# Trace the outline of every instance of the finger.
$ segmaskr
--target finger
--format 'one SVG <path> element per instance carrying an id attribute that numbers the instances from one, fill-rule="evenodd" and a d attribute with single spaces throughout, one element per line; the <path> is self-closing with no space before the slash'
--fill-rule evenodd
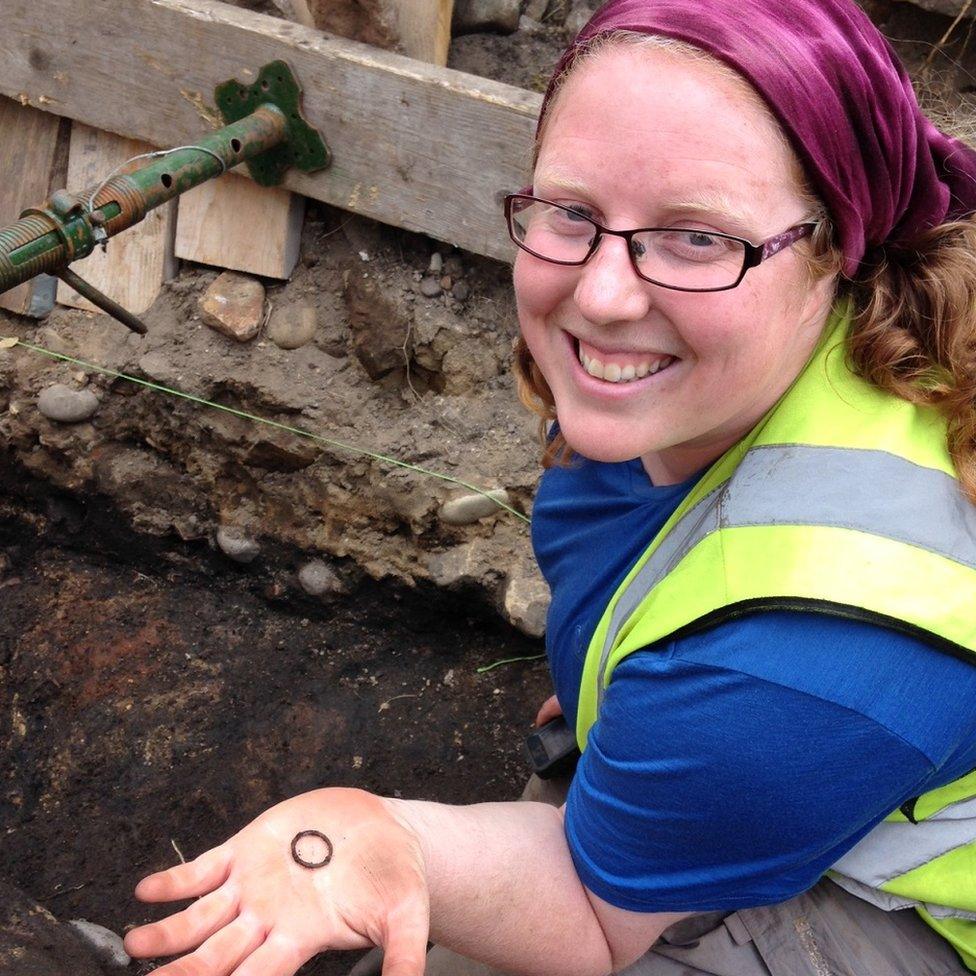
<path id="1" fill-rule="evenodd" d="M 252 916 L 246 917 L 242 915 L 216 933 L 194 952 L 153 971 L 153 976 L 227 976 L 235 970 L 245 958 L 255 951 L 265 941 L 266 931 Z"/>
<path id="2" fill-rule="evenodd" d="M 195 902 L 186 909 L 163 920 L 131 930 L 124 939 L 124 944 L 129 955 L 138 958 L 175 955 L 199 946 L 219 929 L 232 922 L 237 913 L 238 900 L 236 894 L 225 886 Z"/>
<path id="3" fill-rule="evenodd" d="M 135 890 L 136 899 L 147 902 L 158 902 L 185 899 L 208 893 L 221 885 L 229 874 L 231 855 L 230 848 L 225 844 L 208 851 L 191 861 L 148 876 L 140 881 Z"/>
<path id="4" fill-rule="evenodd" d="M 539 710 L 535 722 L 536 727 L 540 727 L 549 721 L 563 714 L 561 706 L 556 695 L 553 695 L 543 703 Z"/>
<path id="5" fill-rule="evenodd" d="M 426 965 L 426 957 L 429 932 L 429 909 L 425 900 L 413 899 L 391 912 L 387 922 L 387 937 L 383 945 L 384 951 L 382 976 L 423 976 Z"/>
<path id="6" fill-rule="evenodd" d="M 233 972 L 230 976 L 292 976 L 311 956 L 298 950 L 294 943 L 272 934 L 267 940 L 244 960 Z"/>

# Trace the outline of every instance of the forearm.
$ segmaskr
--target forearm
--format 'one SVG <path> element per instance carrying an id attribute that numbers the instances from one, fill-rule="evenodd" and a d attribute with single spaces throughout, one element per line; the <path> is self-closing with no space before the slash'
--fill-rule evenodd
<path id="1" fill-rule="evenodd" d="M 418 801 L 390 800 L 393 813 L 420 838 L 426 864 L 431 903 L 431 940 L 510 973 L 528 976 L 603 976 L 613 969 L 611 949 L 573 865 L 566 843 L 561 810 L 542 803 L 520 802 L 452 806 Z"/>

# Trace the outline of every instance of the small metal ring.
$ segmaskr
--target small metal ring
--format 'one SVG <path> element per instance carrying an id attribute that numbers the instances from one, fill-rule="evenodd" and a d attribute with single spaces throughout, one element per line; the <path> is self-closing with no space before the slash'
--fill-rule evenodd
<path id="1" fill-rule="evenodd" d="M 295 835 L 291 843 L 291 852 L 293 860 L 298 864 L 306 868 L 313 869 L 323 867 L 329 864 L 333 855 L 333 845 L 325 833 L 312 829 L 300 831 Z M 328 851 L 323 860 L 316 862 L 306 861 L 298 852 L 298 844 L 304 837 L 314 837 L 324 842 Z"/>

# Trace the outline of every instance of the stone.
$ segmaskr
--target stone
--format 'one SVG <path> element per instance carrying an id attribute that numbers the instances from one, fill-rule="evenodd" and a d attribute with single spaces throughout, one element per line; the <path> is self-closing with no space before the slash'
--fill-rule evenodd
<path id="1" fill-rule="evenodd" d="M 216 532 L 216 542 L 221 551 L 231 559 L 242 564 L 249 564 L 260 554 L 260 545 L 241 529 L 233 526 L 221 526 Z"/>
<path id="2" fill-rule="evenodd" d="M 0 880 L 0 972 L 7 976 L 104 976 L 104 971 L 93 953 L 71 928 L 61 923 L 47 910 L 21 890 L 6 882 Z"/>
<path id="3" fill-rule="evenodd" d="M 513 33 L 518 27 L 521 10 L 521 0 L 455 0 L 452 21 L 452 34 L 456 36 L 461 34 L 487 32 Z"/>
<path id="4" fill-rule="evenodd" d="M 387 0 L 309 0 L 308 6 L 313 20 L 318 29 L 366 43 L 373 46 L 394 50 L 400 42 L 396 5 Z"/>
<path id="5" fill-rule="evenodd" d="M 345 301 L 354 354 L 371 379 L 378 380 L 397 368 L 405 366 L 404 345 L 409 335 L 413 312 L 406 301 L 372 278 L 364 279 L 354 275 L 348 279 L 343 293 Z"/>
<path id="6" fill-rule="evenodd" d="M 470 295 L 470 286 L 464 281 L 457 281 L 453 286 L 451 293 L 455 300 L 462 302 L 467 300 Z"/>
<path id="7" fill-rule="evenodd" d="M 542 21 L 550 0 L 527 0 L 523 10 L 523 15 L 535 21 Z"/>
<path id="8" fill-rule="evenodd" d="M 199 301 L 198 310 L 202 321 L 211 328 L 239 342 L 251 341 L 258 333 L 264 316 L 265 292 L 263 285 L 253 278 L 232 272 L 222 272 L 206 290 Z"/>
<path id="9" fill-rule="evenodd" d="M 439 512 L 439 516 L 442 522 L 452 525 L 467 525 L 503 511 L 495 501 L 501 502 L 507 505 L 511 504 L 510 494 L 504 489 L 497 489 L 486 493 L 487 496 L 475 493 L 464 494 L 453 498 L 443 504 Z"/>
<path id="10" fill-rule="evenodd" d="M 911 0 L 914 5 L 928 11 L 955 18 L 966 9 L 968 17 L 976 18 L 976 5 L 969 4 L 966 0 Z"/>
<path id="11" fill-rule="evenodd" d="M 431 275 L 436 276 L 440 275 L 443 268 L 443 258 L 440 252 L 432 252 L 428 269 Z"/>
<path id="12" fill-rule="evenodd" d="M 528 34 L 537 34 L 544 30 L 544 25 L 537 20 L 523 14 L 519 20 L 518 30 L 523 33 Z"/>
<path id="13" fill-rule="evenodd" d="M 267 336 L 279 348 L 293 350 L 305 345 L 314 338 L 317 326 L 316 309 L 309 305 L 301 305 L 284 307 L 273 312 L 268 325 Z"/>
<path id="14" fill-rule="evenodd" d="M 312 560 L 300 569 L 298 575 L 299 582 L 305 592 L 309 595 L 315 597 L 340 594 L 346 591 L 340 578 L 331 567 L 321 560 Z"/>
<path id="15" fill-rule="evenodd" d="M 68 923 L 103 962 L 113 967 L 124 968 L 130 964 L 131 958 L 124 949 L 123 940 L 118 934 L 103 926 L 84 919 L 75 919 Z"/>
<path id="16" fill-rule="evenodd" d="M 570 40 L 576 37 L 592 16 L 592 12 L 588 7 L 583 4 L 576 4 L 571 8 L 564 21 L 564 30 L 566 37 Z"/>
<path id="17" fill-rule="evenodd" d="M 517 629 L 531 637 L 543 637 L 546 629 L 546 619 L 551 598 L 548 586 L 537 570 L 523 566 L 510 577 L 505 590 L 503 606 L 505 616 Z"/>
<path id="18" fill-rule="evenodd" d="M 44 389 L 39 395 L 37 403 L 40 413 L 50 420 L 62 423 L 77 423 L 90 419 L 99 408 L 99 401 L 95 394 L 89 389 L 75 390 L 62 384 L 54 384 Z"/>
<path id="19" fill-rule="evenodd" d="M 430 553 L 427 557 L 427 568 L 433 584 L 445 588 L 459 588 L 471 585 L 482 585 L 486 576 L 491 574 L 494 561 L 493 552 L 489 539 L 476 538 L 468 542 L 441 552 Z"/>
<path id="20" fill-rule="evenodd" d="M 491 346 L 481 339 L 467 338 L 451 344 L 443 356 L 441 367 L 445 380 L 444 392 L 453 395 L 468 393 L 478 388 L 488 380 L 498 375 L 498 361 Z"/>
<path id="21" fill-rule="evenodd" d="M 451 255 L 443 262 L 443 272 L 456 280 L 464 275 L 464 270 L 461 258 L 456 255 Z"/>
<path id="22" fill-rule="evenodd" d="M 422 295 L 429 298 L 433 298 L 438 296 L 442 293 L 442 288 L 439 280 L 434 277 L 426 277 L 420 282 L 419 289 Z"/>

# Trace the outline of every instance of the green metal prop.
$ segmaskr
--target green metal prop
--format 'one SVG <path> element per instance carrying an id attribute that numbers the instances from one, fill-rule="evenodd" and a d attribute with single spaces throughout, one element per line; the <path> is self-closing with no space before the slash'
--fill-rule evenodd
<path id="1" fill-rule="evenodd" d="M 130 172 L 110 174 L 104 181 L 77 194 L 59 190 L 42 206 L 25 210 L 18 221 L 0 229 L 0 293 L 45 272 L 63 277 L 69 263 L 85 257 L 110 237 L 140 222 L 150 210 L 245 161 L 255 181 L 265 187 L 279 184 L 290 166 L 309 172 L 328 167 L 332 157 L 322 137 L 302 118 L 300 87 L 288 66 L 280 60 L 263 66 L 254 85 L 245 86 L 232 79 L 217 87 L 214 96 L 228 126 L 199 138 L 194 144 L 152 154 L 153 161 Z M 89 285 L 86 295 L 110 314 L 117 315 L 117 307 Z M 131 329 L 145 330 L 132 316 L 122 319 Z"/>

